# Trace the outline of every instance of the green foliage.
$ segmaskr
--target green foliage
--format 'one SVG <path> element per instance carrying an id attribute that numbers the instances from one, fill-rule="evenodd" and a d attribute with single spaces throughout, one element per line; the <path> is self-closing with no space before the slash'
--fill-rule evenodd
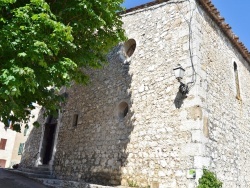
<path id="1" fill-rule="evenodd" d="M 137 183 L 136 182 L 132 180 L 128 180 L 127 183 L 128 181 L 128 186 L 131 187 L 139 187 Z"/>
<path id="2" fill-rule="evenodd" d="M 197 188 L 221 188 L 222 186 L 222 182 L 219 180 L 217 178 L 215 174 L 206 169 L 203 169 L 203 175 L 199 180 L 199 184 Z"/>
<path id="3" fill-rule="evenodd" d="M 0 116 L 7 127 L 10 119 L 16 130 L 20 130 L 20 123 L 27 123 L 32 109 L 34 109 L 33 102 L 37 103 L 46 108 L 48 115 L 60 108 L 59 102 L 63 100 L 58 91 L 63 86 L 69 86 L 72 81 L 83 84 L 87 84 L 88 76 L 83 72 L 87 68 L 100 68 L 105 61 L 108 50 L 119 42 L 125 39 L 121 20 L 117 12 L 122 10 L 121 4 L 124 0 L 72 0 L 69 2 L 65 0 L 0 0 L 0 57 L 1 61 L 0 68 Z"/>

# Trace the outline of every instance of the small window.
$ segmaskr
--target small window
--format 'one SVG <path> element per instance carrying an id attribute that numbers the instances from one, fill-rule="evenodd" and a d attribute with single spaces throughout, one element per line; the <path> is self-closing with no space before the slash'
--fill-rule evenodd
<path id="1" fill-rule="evenodd" d="M 241 100 L 240 93 L 240 88 L 239 81 L 238 72 L 237 65 L 234 61 L 234 69 L 235 79 L 236 93 L 236 98 L 240 100 Z"/>
<path id="2" fill-rule="evenodd" d="M 18 151 L 18 155 L 22 155 L 24 147 L 24 143 L 20 143 Z"/>
<path id="3" fill-rule="evenodd" d="M 124 47 L 125 53 L 127 57 L 131 57 L 133 54 L 136 48 L 136 41 L 133 39 L 129 39 L 128 41 L 124 43 Z"/>
<path id="4" fill-rule="evenodd" d="M 3 139 L 2 137 L 0 144 L 0 150 L 5 150 L 5 146 L 6 146 L 7 139 Z"/>
<path id="5" fill-rule="evenodd" d="M 124 117 L 126 117 L 127 114 L 129 109 L 128 108 L 128 104 L 125 102 L 121 102 L 118 107 L 118 115 L 121 121 Z"/>
<path id="6" fill-rule="evenodd" d="M 24 136 L 27 136 L 27 134 L 29 127 L 27 126 L 25 126 L 24 132 Z"/>
<path id="7" fill-rule="evenodd" d="M 74 114 L 73 119 L 73 127 L 77 127 L 78 121 L 78 114 Z"/>

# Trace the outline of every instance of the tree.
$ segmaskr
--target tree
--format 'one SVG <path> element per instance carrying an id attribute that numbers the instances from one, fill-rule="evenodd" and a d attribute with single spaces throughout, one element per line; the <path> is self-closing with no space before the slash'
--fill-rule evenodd
<path id="1" fill-rule="evenodd" d="M 0 0 L 0 58 L 1 62 L 0 67 L 0 112 L 1 120 L 7 127 L 10 120 L 15 130 L 20 131 L 20 124 L 27 123 L 29 119 L 31 110 L 34 109 L 33 103 L 35 102 L 44 107 L 48 115 L 60 108 L 59 104 L 62 99 L 58 91 L 63 86 L 68 86 L 72 81 L 79 83 L 86 84 L 89 78 L 84 71 L 88 68 L 100 68 L 106 60 L 106 55 L 108 51 L 120 41 L 125 39 L 120 16 L 116 13 L 122 10 L 121 4 L 123 0 L 53 0 Z"/>

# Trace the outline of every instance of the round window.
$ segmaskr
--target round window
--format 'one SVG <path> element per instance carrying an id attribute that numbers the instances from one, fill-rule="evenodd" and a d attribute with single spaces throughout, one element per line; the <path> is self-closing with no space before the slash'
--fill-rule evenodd
<path id="1" fill-rule="evenodd" d="M 118 115 L 120 119 L 122 119 L 127 115 L 128 111 L 128 104 L 125 102 L 121 102 L 118 107 Z"/>
<path id="2" fill-rule="evenodd" d="M 128 41 L 124 43 L 124 48 L 126 56 L 131 57 L 133 54 L 136 48 L 136 41 L 133 39 L 129 39 Z"/>

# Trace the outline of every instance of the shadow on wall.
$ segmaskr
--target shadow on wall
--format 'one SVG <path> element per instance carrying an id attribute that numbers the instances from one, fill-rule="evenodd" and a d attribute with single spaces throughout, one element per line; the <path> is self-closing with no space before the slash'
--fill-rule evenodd
<path id="1" fill-rule="evenodd" d="M 40 125 L 39 127 L 32 127 L 32 129 L 28 135 L 28 137 L 25 143 L 25 146 L 24 151 L 22 155 L 20 166 L 26 168 L 33 167 L 37 164 L 36 163 L 39 153 L 40 142 L 42 133 L 42 124 L 44 120 L 44 116 L 43 115 L 44 111 L 43 107 L 39 112 L 37 121 L 41 124 Z M 33 126 L 32 124 L 31 126 Z"/>
<path id="2" fill-rule="evenodd" d="M 133 53 L 136 47 L 135 40 L 131 39 L 123 45 L 116 46 L 108 56 L 109 64 L 105 66 L 102 70 L 87 70 L 92 82 L 87 86 L 74 85 L 67 90 L 68 97 L 63 109 L 63 111 L 57 145 L 54 166 L 55 174 L 57 178 L 78 181 L 83 180 L 87 182 L 105 185 L 120 185 L 122 178 L 122 167 L 126 166 L 128 154 L 126 150 L 130 141 L 130 135 L 134 128 L 132 119 L 133 115 L 130 89 L 132 77 L 129 70 L 131 61 L 130 57 Z"/>
<path id="3" fill-rule="evenodd" d="M 184 99 L 188 98 L 186 97 L 188 96 L 184 95 L 178 91 L 178 92 L 176 96 L 174 101 L 175 107 L 179 109 L 179 107 L 180 109 L 183 104 Z"/>

